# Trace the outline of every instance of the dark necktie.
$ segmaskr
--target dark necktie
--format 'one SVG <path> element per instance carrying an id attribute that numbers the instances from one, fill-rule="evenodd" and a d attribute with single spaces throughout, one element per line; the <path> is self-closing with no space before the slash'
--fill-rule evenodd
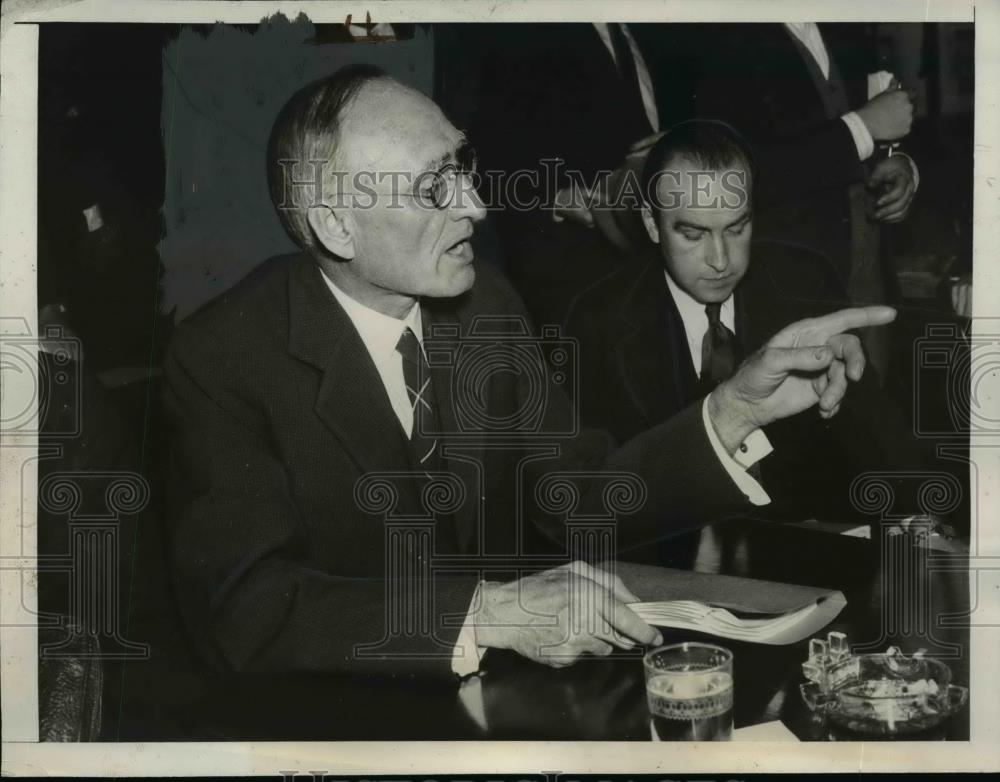
<path id="1" fill-rule="evenodd" d="M 414 460 L 429 480 L 430 474 L 442 471 L 443 467 L 436 433 L 439 432 L 437 407 L 428 363 L 416 335 L 410 328 L 406 328 L 399 339 L 396 349 L 401 355 L 406 389 L 413 412 L 413 422 L 410 442 Z M 458 549 L 455 527 L 455 520 L 452 514 L 438 512 L 434 514 L 436 528 L 435 549 L 438 553 L 456 553 Z M 421 482 L 418 478 L 418 492 L 422 495 Z M 427 512 L 430 508 L 423 506 L 422 511 Z"/>
<path id="2" fill-rule="evenodd" d="M 627 99 L 638 111 L 637 117 L 642 122 L 643 132 L 647 134 L 651 132 L 639 84 L 637 65 L 631 48 L 620 23 L 608 23 L 609 36 L 612 45 L 618 70 L 622 80 Z"/>
<path id="3" fill-rule="evenodd" d="M 415 458 L 422 469 L 432 472 L 438 469 L 437 437 L 435 433 L 438 431 L 436 401 L 434 396 L 429 367 L 416 335 L 410 328 L 406 328 L 399 339 L 396 348 L 403 358 L 403 373 L 408 396 L 413 412 L 413 424 L 410 440 Z"/>
<path id="4" fill-rule="evenodd" d="M 721 303 L 712 303 L 705 306 L 709 326 L 702 341 L 702 359 L 700 383 L 703 393 L 708 393 L 720 383 L 733 375 L 742 358 L 741 351 L 734 333 L 721 322 Z"/>

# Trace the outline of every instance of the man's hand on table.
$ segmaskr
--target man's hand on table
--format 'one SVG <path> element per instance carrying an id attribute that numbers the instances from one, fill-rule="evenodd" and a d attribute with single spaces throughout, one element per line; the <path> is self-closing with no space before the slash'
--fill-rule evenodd
<path id="1" fill-rule="evenodd" d="M 865 365 L 865 357 L 859 338 L 844 331 L 890 323 L 896 317 L 896 310 L 886 306 L 870 306 L 843 310 L 821 317 L 795 322 L 781 331 L 742 364 L 735 375 L 718 386 L 708 397 L 708 415 L 723 446 L 731 455 L 752 432 L 770 423 L 796 414 L 818 404 L 822 418 L 829 418 L 837 413 L 850 381 L 856 382 L 861 378 Z"/>
<path id="2" fill-rule="evenodd" d="M 476 642 L 479 646 L 510 649 L 532 660 L 557 668 L 570 665 L 585 653 L 601 656 L 609 655 L 615 647 L 629 650 L 637 644 L 658 644 L 662 642 L 661 634 L 635 615 L 624 603 L 639 601 L 617 577 L 579 560 L 565 566 L 531 575 L 509 583 L 484 583 L 480 592 L 481 602 L 475 615 Z"/>

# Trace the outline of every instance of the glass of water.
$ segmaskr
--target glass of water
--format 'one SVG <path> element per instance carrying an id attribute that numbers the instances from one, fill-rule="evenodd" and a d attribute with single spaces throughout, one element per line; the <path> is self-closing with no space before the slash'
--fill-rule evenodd
<path id="1" fill-rule="evenodd" d="M 650 651 L 644 656 L 645 683 L 653 737 L 657 741 L 727 741 L 731 739 L 733 719 L 733 699 L 732 652 L 722 647 L 696 642 L 686 642 L 661 647 Z"/>

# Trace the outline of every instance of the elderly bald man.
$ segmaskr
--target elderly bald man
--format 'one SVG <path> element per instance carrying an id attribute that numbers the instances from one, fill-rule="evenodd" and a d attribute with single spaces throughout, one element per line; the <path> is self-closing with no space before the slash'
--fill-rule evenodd
<path id="1" fill-rule="evenodd" d="M 273 260 L 178 327 L 167 359 L 165 400 L 172 427 L 171 558 L 179 605 L 196 648 L 214 667 L 233 672 L 363 672 L 455 677 L 477 670 L 484 650 L 499 646 L 552 666 L 659 640 L 659 633 L 625 607 L 634 597 L 620 580 L 589 563 L 567 560 L 565 510 L 544 501 L 546 478 L 565 479 L 582 511 L 601 509 L 607 482 L 625 476 L 643 498 L 617 523 L 618 546 L 643 542 L 768 500 L 746 468 L 768 448 L 759 427 L 815 405 L 828 416 L 864 370 L 864 352 L 846 329 L 889 322 L 896 314 L 885 306 L 850 310 L 787 327 L 708 396 L 652 429 L 618 445 L 604 432 L 579 428 L 566 377 L 544 371 L 545 339 L 533 341 L 522 302 L 499 273 L 475 261 L 469 239 L 485 211 L 472 186 L 476 159 L 469 142 L 428 98 L 371 67 L 353 65 L 297 92 L 276 119 L 267 156 L 273 202 L 301 254 Z M 480 372 L 470 362 L 482 360 L 484 348 L 493 363 Z M 433 491 L 449 486 L 447 502 Z"/>

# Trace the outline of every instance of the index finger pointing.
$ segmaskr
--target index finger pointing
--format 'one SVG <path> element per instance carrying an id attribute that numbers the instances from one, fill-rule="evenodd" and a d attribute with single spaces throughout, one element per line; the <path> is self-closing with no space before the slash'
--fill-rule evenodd
<path id="1" fill-rule="evenodd" d="M 853 329 L 889 324 L 894 320 L 897 314 L 894 308 L 884 305 L 869 306 L 845 309 L 814 319 L 812 324 L 813 330 L 819 333 L 825 338 Z"/>

